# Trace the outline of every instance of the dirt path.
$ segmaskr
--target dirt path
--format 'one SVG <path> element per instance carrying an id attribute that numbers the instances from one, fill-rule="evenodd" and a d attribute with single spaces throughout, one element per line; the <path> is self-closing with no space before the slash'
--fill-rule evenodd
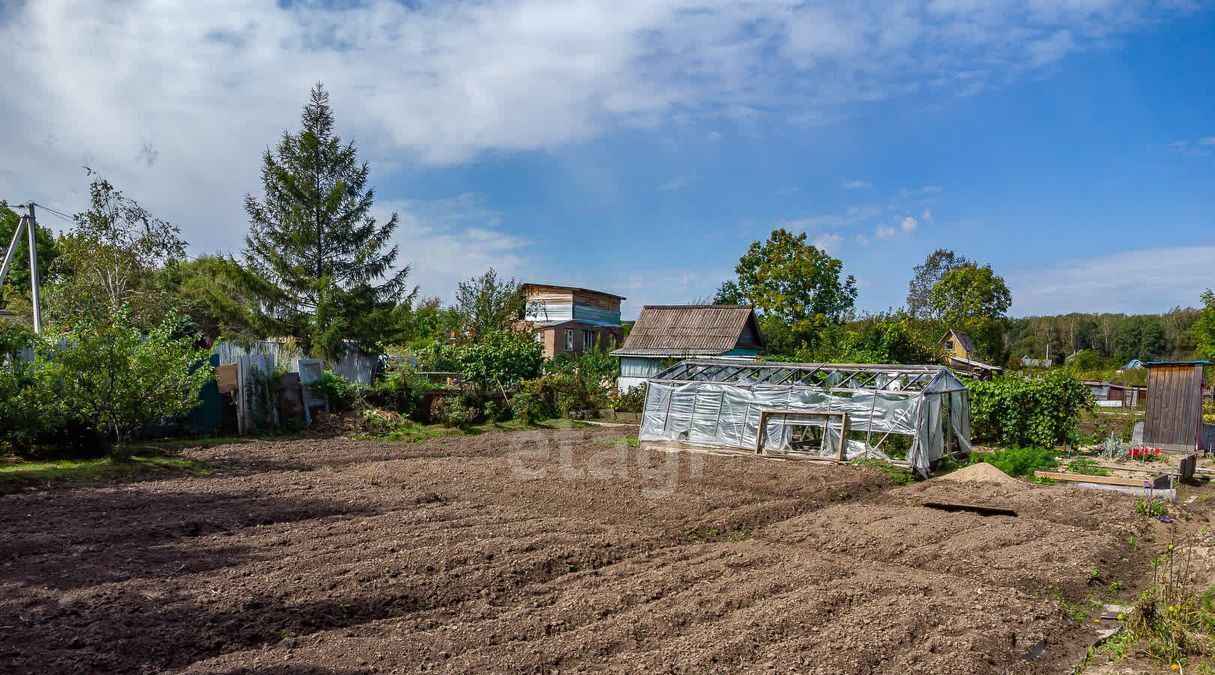
<path id="1" fill-rule="evenodd" d="M 619 428 L 487 435 L 407 445 L 341 440 L 262 442 L 191 451 L 191 457 L 223 467 L 215 475 L 100 488 L 81 488 L 0 496 L 0 672 L 316 673 L 525 671 L 886 673 L 1061 672 L 1081 651 L 1093 628 L 1063 618 L 1048 590 L 1079 598 L 1125 569 L 1129 537 L 1143 527 L 1125 496 L 1063 489 L 932 482 L 895 490 L 872 469 L 642 451 L 626 446 Z M 946 512 L 920 506 L 925 500 L 983 502 L 1017 508 L 1019 518 Z M 1038 660 L 1021 659 L 1042 638 L 1049 646 Z"/>

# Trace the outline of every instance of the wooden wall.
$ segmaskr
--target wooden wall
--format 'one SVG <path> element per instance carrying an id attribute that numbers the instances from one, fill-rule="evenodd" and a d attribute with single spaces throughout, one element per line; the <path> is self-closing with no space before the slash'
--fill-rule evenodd
<path id="1" fill-rule="evenodd" d="M 1163 364 L 1149 366 L 1148 391 L 1144 424 L 1144 442 L 1148 445 L 1176 451 L 1194 451 L 1199 447 L 1202 418 L 1202 402 L 1203 368 L 1202 364 Z"/>

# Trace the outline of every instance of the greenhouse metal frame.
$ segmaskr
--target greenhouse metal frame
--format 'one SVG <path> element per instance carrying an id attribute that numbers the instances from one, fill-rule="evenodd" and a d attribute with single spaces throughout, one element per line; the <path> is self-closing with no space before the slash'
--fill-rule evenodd
<path id="1" fill-rule="evenodd" d="M 645 442 L 676 442 L 708 447 L 735 448 L 763 455 L 838 461 L 867 457 L 907 465 L 926 477 L 932 465 L 945 455 L 970 452 L 969 391 L 963 382 L 945 366 L 777 363 L 723 358 L 683 360 L 650 379 L 638 440 Z M 904 458 L 892 457 L 891 436 L 911 437 Z"/>

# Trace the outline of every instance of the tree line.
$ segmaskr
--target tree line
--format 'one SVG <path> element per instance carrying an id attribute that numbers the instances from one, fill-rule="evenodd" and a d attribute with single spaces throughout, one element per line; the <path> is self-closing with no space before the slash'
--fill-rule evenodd
<path id="1" fill-rule="evenodd" d="M 964 331 L 974 339 L 979 359 L 998 366 L 1021 367 L 1023 356 L 1060 365 L 1075 361 L 1080 371 L 1111 370 L 1133 360 L 1215 358 L 1215 297 L 1210 289 L 1196 293 L 1202 307 L 1176 307 L 1164 313 L 1139 315 L 1082 313 L 1017 318 L 1008 316 L 1013 297 L 1004 279 L 990 266 L 947 249 L 935 250 L 913 269 L 904 306 L 879 313 L 857 313 L 855 306 L 857 294 L 855 278 L 845 272 L 843 262 L 808 242 L 806 233 L 794 234 L 782 228 L 774 230 L 765 241 L 753 242 L 737 262 L 734 278 L 722 283 L 712 301 L 719 304 L 747 304 L 756 308 L 770 357 L 815 362 L 902 363 L 933 361 L 940 357 L 940 341 L 948 329 Z"/>

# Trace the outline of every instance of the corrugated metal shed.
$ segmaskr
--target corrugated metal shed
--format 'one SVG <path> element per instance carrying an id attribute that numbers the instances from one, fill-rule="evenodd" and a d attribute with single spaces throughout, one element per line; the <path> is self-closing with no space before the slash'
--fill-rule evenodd
<path id="1" fill-rule="evenodd" d="M 720 355 L 736 349 L 762 349 L 763 345 L 753 308 L 748 306 L 726 305 L 670 305 L 670 306 L 645 306 L 623 345 L 612 355 L 623 356 L 687 356 Z"/>
<path id="2" fill-rule="evenodd" d="M 1153 362 L 1146 364 L 1149 369 L 1148 392 L 1144 424 L 1144 442 L 1149 445 L 1175 451 L 1195 451 L 1201 446 L 1202 402 L 1202 392 L 1205 361 L 1195 362 Z"/>

